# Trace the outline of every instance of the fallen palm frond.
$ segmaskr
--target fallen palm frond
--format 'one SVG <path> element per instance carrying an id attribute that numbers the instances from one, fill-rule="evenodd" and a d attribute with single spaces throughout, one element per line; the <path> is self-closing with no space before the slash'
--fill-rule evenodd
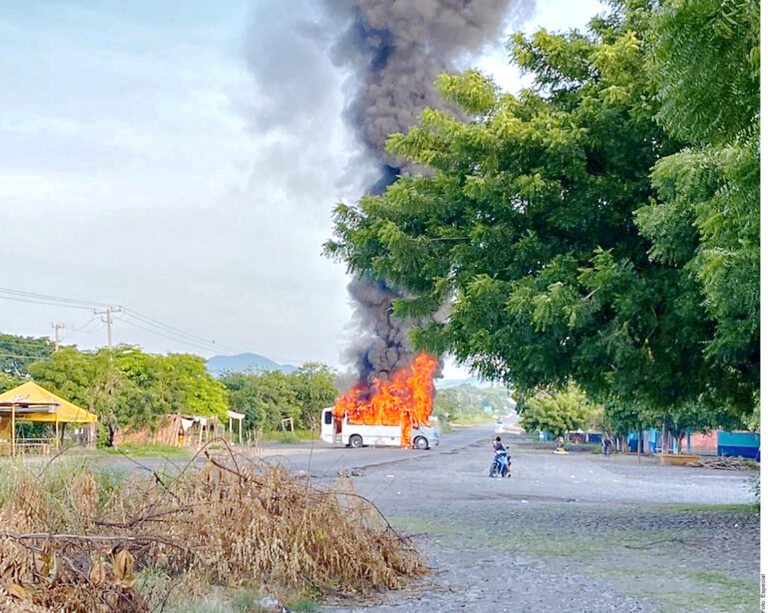
<path id="1" fill-rule="evenodd" d="M 303 593 L 357 595 L 405 586 L 410 579 L 426 572 L 417 552 L 385 522 L 371 503 L 356 495 L 343 480 L 334 492 L 311 489 L 308 480 L 296 478 L 283 468 L 266 465 L 239 467 L 232 455 L 226 460 L 209 458 L 204 466 L 172 478 L 134 474 L 117 485 L 106 487 L 85 467 L 56 485 L 58 496 L 51 496 L 42 479 L 29 473 L 22 475 L 0 510 L 0 601 L 9 599 L 23 611 L 135 611 L 141 613 L 166 600 L 167 595 L 142 593 L 135 583 L 136 574 L 150 568 L 161 573 L 187 594 L 199 594 L 210 585 L 254 586 L 279 598 Z"/>

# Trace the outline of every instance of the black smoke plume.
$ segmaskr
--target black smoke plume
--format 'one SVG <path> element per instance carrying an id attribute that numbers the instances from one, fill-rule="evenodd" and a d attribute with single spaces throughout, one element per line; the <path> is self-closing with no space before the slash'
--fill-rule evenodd
<path id="1" fill-rule="evenodd" d="M 348 87 L 352 94 L 345 110 L 345 118 L 356 132 L 367 153 L 380 168 L 380 177 L 368 189 L 369 193 L 381 194 L 403 169 L 403 162 L 392 157 L 384 149 L 389 134 L 404 131 L 416 122 L 422 109 L 427 106 L 439 108 L 443 106 L 433 86 L 438 74 L 456 69 L 457 63 L 480 51 L 486 44 L 497 44 L 506 20 L 525 18 L 534 6 L 531 0 L 322 0 L 328 14 L 342 31 L 331 47 L 333 62 L 351 72 Z M 419 322 L 395 320 L 392 313 L 392 301 L 399 296 L 397 289 L 388 286 L 384 281 L 354 279 L 347 288 L 355 302 L 355 319 L 361 331 L 358 339 L 347 352 L 346 359 L 357 367 L 360 380 L 371 382 L 376 377 L 386 379 L 396 370 L 409 364 L 414 356 L 406 332 Z"/>
<path id="2" fill-rule="evenodd" d="M 355 307 L 353 316 L 360 335 L 348 348 L 344 355 L 345 361 L 354 366 L 361 380 L 371 384 L 375 376 L 386 381 L 396 371 L 409 365 L 413 358 L 413 349 L 407 337 L 408 330 L 415 324 L 411 321 L 396 319 L 392 313 L 392 301 L 398 296 L 382 281 L 355 278 L 348 284 L 348 291 L 354 301 Z"/>

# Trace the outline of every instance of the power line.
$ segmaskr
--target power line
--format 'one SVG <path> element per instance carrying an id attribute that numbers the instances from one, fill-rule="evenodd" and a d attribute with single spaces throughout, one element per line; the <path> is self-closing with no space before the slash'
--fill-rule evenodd
<path id="1" fill-rule="evenodd" d="M 121 307 L 115 307 L 111 306 L 102 311 L 94 310 L 94 315 L 105 315 L 105 317 L 102 321 L 106 323 L 108 338 L 108 347 L 111 351 L 112 347 L 112 333 L 113 313 L 120 312 L 123 310 Z"/>
<path id="2" fill-rule="evenodd" d="M 95 315 L 81 325 L 77 327 L 70 327 L 69 329 L 75 332 L 79 332 L 84 331 L 89 325 L 95 321 L 100 321 L 97 315 Z"/>
<path id="3" fill-rule="evenodd" d="M 220 343 L 169 325 L 133 310 L 107 303 L 81 300 L 57 296 L 4 288 L 0 288 L 0 299 L 93 311 L 96 317 L 99 313 L 95 310 L 98 308 L 107 309 L 99 314 L 107 314 L 107 325 L 109 334 L 111 332 L 112 314 L 121 310 L 123 316 L 116 319 L 160 337 L 210 351 L 226 350 L 243 353 L 244 349 Z M 94 317 L 78 328 L 73 328 L 73 331 L 81 331 L 95 319 Z M 107 344 L 111 345 L 111 333 Z"/>
<path id="4" fill-rule="evenodd" d="M 158 329 L 163 332 L 177 336 L 183 339 L 202 344 L 213 349 L 225 349 L 242 353 L 243 349 L 224 344 L 218 343 L 214 340 L 210 340 L 200 336 L 163 323 L 129 309 L 124 309 L 124 314 L 138 320 L 143 324 L 151 326 Z"/>
<path id="5" fill-rule="evenodd" d="M 92 301 L 87 301 L 69 298 L 5 288 L 0 288 L 0 298 L 29 302 L 36 302 L 46 304 L 54 304 L 57 306 L 64 306 L 72 308 L 92 309 L 95 307 L 105 307 L 110 305 L 103 303 Z"/>
<path id="6" fill-rule="evenodd" d="M 129 309 L 125 309 L 125 313 L 127 316 L 135 318 L 149 325 L 163 329 L 188 338 L 203 342 L 207 344 L 216 342 L 188 332 L 187 332 L 163 323 Z"/>
<path id="7" fill-rule="evenodd" d="M 52 301 L 46 301 L 38 299 L 9 296 L 0 294 L 0 299 L 12 300 L 19 302 L 48 305 L 53 306 L 86 310 L 91 310 L 92 307 L 78 305 L 66 303 L 60 303 Z"/>
<path id="8" fill-rule="evenodd" d="M 189 346 L 192 346 L 198 349 L 204 349 L 210 351 L 213 347 L 207 343 L 198 342 L 169 335 L 167 335 L 155 329 L 143 326 L 127 319 L 123 317 L 119 317 L 118 320 L 133 327 L 166 339 L 179 343 L 185 344 Z"/>
<path id="9" fill-rule="evenodd" d="M 36 348 L 40 346 L 40 341 L 43 340 L 50 344 L 50 340 L 46 337 L 36 337 L 14 336 L 12 342 L 13 345 L 18 346 L 18 345 Z M 82 324 L 78 326 L 67 324 L 60 322 L 54 322 L 52 325 L 55 331 L 58 329 L 65 328 L 73 332 L 83 332 L 93 323 L 98 320 L 98 316 L 93 316 Z M 0 338 L 0 346 L 4 343 Z M 0 299 L 1 299 L 6 297 L 0 295 Z M 20 301 L 27 302 L 26 300 L 22 300 Z"/>

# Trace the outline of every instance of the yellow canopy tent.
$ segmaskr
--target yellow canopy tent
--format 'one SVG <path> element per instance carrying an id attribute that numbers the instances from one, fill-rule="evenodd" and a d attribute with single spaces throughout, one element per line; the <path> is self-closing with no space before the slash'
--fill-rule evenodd
<path id="1" fill-rule="evenodd" d="M 59 424 L 70 423 L 94 423 L 98 421 L 98 417 L 93 413 L 74 404 L 60 397 L 37 384 L 30 381 L 0 394 L 0 437 L 10 441 L 12 455 L 16 454 L 16 445 L 15 426 L 17 422 L 55 423 L 56 427 L 56 446 L 59 441 Z"/>

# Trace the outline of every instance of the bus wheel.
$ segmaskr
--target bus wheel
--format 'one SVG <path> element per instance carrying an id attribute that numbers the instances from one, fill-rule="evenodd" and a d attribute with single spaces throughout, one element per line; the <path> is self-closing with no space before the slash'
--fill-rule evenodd
<path id="1" fill-rule="evenodd" d="M 354 434 L 350 436 L 349 441 L 349 445 L 354 448 L 358 448 L 363 446 L 363 440 L 361 436 L 357 434 Z"/>
<path id="2" fill-rule="evenodd" d="M 428 449 L 429 446 L 428 441 L 425 437 L 421 436 L 417 436 L 414 440 L 413 444 L 414 448 L 422 450 Z"/>

